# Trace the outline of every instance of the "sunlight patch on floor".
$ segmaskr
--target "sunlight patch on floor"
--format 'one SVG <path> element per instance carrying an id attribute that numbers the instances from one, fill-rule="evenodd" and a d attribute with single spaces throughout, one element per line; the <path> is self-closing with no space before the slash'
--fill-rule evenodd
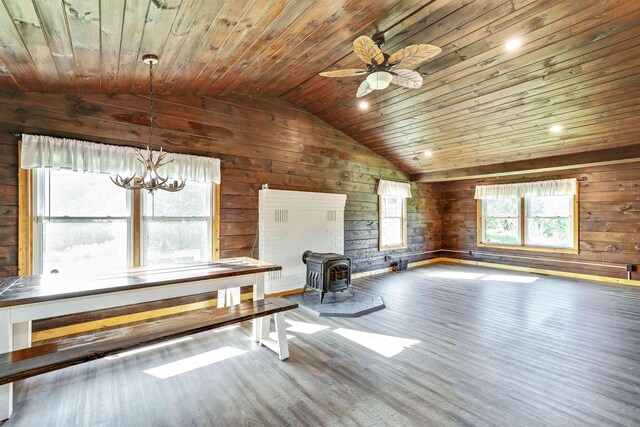
<path id="1" fill-rule="evenodd" d="M 269 334 L 269 338 L 275 341 L 277 341 L 277 333 L 275 332 L 270 332 Z M 286 336 L 288 341 L 289 340 L 295 338 L 295 336 L 287 334 Z"/>
<path id="2" fill-rule="evenodd" d="M 292 332 L 306 334 L 312 334 L 330 328 L 327 326 L 313 323 L 309 323 L 297 321 L 286 319 L 285 322 L 291 326 L 287 327 L 287 331 Z"/>
<path id="3" fill-rule="evenodd" d="M 425 272 L 424 274 L 431 277 L 453 279 L 462 279 L 473 280 L 478 279 L 486 275 L 485 274 L 477 273 L 460 272 L 450 271 L 440 271 L 438 272 Z"/>
<path id="4" fill-rule="evenodd" d="M 234 357 L 247 353 L 247 351 L 232 347 L 227 346 L 221 348 L 173 362 L 143 371 L 145 373 L 154 376 L 158 378 L 165 379 L 216 363 Z"/>
<path id="5" fill-rule="evenodd" d="M 191 337 L 183 337 L 176 339 L 172 340 L 151 345 L 120 353 L 113 355 L 105 357 L 105 359 L 110 360 L 116 359 L 148 351 L 182 342 L 194 339 Z"/>
<path id="6" fill-rule="evenodd" d="M 536 277 L 516 275 L 509 275 L 493 274 L 491 275 L 487 275 L 480 280 L 485 280 L 505 282 L 526 283 L 532 283 L 539 279 Z"/>
<path id="7" fill-rule="evenodd" d="M 340 328 L 341 329 L 335 329 L 334 332 L 377 353 L 389 358 L 393 357 L 400 353 L 407 348 L 419 343 L 420 341 L 416 340 L 391 336 L 364 332 L 360 331 Z"/>

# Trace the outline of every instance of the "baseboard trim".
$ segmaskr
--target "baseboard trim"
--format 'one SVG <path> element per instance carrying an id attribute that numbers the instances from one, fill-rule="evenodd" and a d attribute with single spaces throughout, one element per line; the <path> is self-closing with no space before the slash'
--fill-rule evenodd
<path id="1" fill-rule="evenodd" d="M 374 275 L 386 273 L 394 271 L 393 267 L 389 267 L 381 269 L 360 272 L 352 274 L 352 278 L 357 278 L 366 277 Z M 442 258 L 440 257 L 414 262 L 408 264 L 408 268 L 412 268 L 424 265 L 436 263 Z"/>
<path id="2" fill-rule="evenodd" d="M 294 289 L 286 291 L 274 293 L 266 294 L 265 295 L 266 298 L 277 297 L 281 297 L 290 295 L 300 293 L 302 292 L 304 288 L 296 288 L 298 289 Z"/>

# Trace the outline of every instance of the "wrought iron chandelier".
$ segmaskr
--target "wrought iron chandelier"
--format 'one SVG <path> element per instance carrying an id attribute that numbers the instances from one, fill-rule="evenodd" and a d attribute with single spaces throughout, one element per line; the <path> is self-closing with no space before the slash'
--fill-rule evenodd
<path id="1" fill-rule="evenodd" d="M 122 177 L 118 174 L 115 178 L 111 177 L 111 180 L 117 185 L 128 190 L 136 190 L 143 189 L 149 191 L 152 195 L 157 189 L 172 192 L 183 190 L 186 181 L 174 179 L 170 181 L 168 176 L 164 177 L 159 173 L 158 169 L 164 165 L 172 162 L 174 160 L 163 161 L 166 156 L 161 147 L 159 153 L 155 153 L 151 148 L 153 144 L 153 65 L 158 64 L 158 58 L 156 55 L 148 54 L 142 57 L 143 62 L 149 65 L 149 90 L 150 98 L 149 121 L 150 125 L 149 132 L 149 142 L 145 155 L 138 149 L 136 149 L 136 158 L 142 163 L 144 170 L 142 176 L 138 176 L 134 173 L 131 177 Z"/>

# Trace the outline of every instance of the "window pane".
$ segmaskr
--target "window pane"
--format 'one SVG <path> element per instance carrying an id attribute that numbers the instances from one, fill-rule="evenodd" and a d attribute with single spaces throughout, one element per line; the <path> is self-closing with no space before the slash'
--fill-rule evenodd
<path id="1" fill-rule="evenodd" d="M 399 197 L 392 197 L 386 196 L 383 197 L 384 205 L 383 213 L 384 217 L 393 217 L 400 218 L 402 217 L 403 203 L 403 198 Z"/>
<path id="2" fill-rule="evenodd" d="M 562 196 L 526 197 L 527 217 L 569 217 L 572 215 L 573 205 L 573 196 L 569 195 Z"/>
<path id="3" fill-rule="evenodd" d="M 518 217 L 519 214 L 520 198 L 498 198 L 496 199 L 489 199 L 481 200 L 484 208 L 484 217 Z"/>
<path id="4" fill-rule="evenodd" d="M 402 218 L 383 218 L 382 223 L 382 246 L 399 246 L 403 244 L 403 223 Z"/>
<path id="5" fill-rule="evenodd" d="M 54 170 L 49 169 L 39 172 L 44 174 L 44 206 L 40 206 L 39 216 L 47 216 L 50 206 L 50 216 L 91 217 L 125 217 L 130 215 L 127 204 L 128 191 L 115 185 L 108 175 L 91 173 L 86 173 L 63 170 Z M 49 194 L 50 199 L 45 195 Z"/>
<path id="6" fill-rule="evenodd" d="M 128 264 L 127 248 L 127 220 L 88 220 L 86 221 L 62 222 L 44 222 L 43 227 L 43 273 L 48 273 L 55 268 L 60 273 L 73 273 L 81 271 L 85 271 L 126 268 Z"/>
<path id="7" fill-rule="evenodd" d="M 210 216 L 211 208 L 211 184 L 194 182 L 188 181 L 182 191 L 174 193 L 158 190 L 152 197 L 148 192 L 144 191 L 144 216 L 187 217 L 206 217 Z"/>
<path id="8" fill-rule="evenodd" d="M 520 245 L 519 230 L 519 218 L 485 218 L 485 226 L 484 243 L 512 244 L 516 245 Z"/>
<path id="9" fill-rule="evenodd" d="M 181 219 L 169 220 L 160 220 L 146 219 L 143 223 L 144 244 L 143 248 L 143 257 L 145 265 L 196 261 L 210 259 L 210 241 L 208 229 L 208 221 L 204 219 L 192 220 Z"/>
<path id="10" fill-rule="evenodd" d="M 572 227 L 573 223 L 571 218 L 531 218 L 527 220 L 527 226 L 526 245 L 530 245 L 560 247 L 573 247 L 573 232 Z"/>

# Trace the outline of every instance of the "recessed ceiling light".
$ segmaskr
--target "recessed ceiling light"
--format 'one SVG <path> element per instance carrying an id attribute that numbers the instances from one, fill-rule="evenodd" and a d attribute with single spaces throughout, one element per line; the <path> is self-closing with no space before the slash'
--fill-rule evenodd
<path id="1" fill-rule="evenodd" d="M 365 101 L 361 101 L 358 105 L 361 110 L 365 110 L 369 108 L 369 103 Z"/>
<path id="2" fill-rule="evenodd" d="M 425 156 L 427 157 L 431 157 L 433 154 L 431 150 L 426 150 L 424 153 Z"/>
<path id="3" fill-rule="evenodd" d="M 521 46 L 521 41 L 518 39 L 511 39 L 513 40 L 509 40 L 505 45 L 505 48 L 509 51 L 513 51 L 517 49 Z"/>
<path id="4" fill-rule="evenodd" d="M 562 130 L 562 126 L 558 125 L 555 125 L 551 127 L 550 130 L 552 133 L 558 133 Z"/>

